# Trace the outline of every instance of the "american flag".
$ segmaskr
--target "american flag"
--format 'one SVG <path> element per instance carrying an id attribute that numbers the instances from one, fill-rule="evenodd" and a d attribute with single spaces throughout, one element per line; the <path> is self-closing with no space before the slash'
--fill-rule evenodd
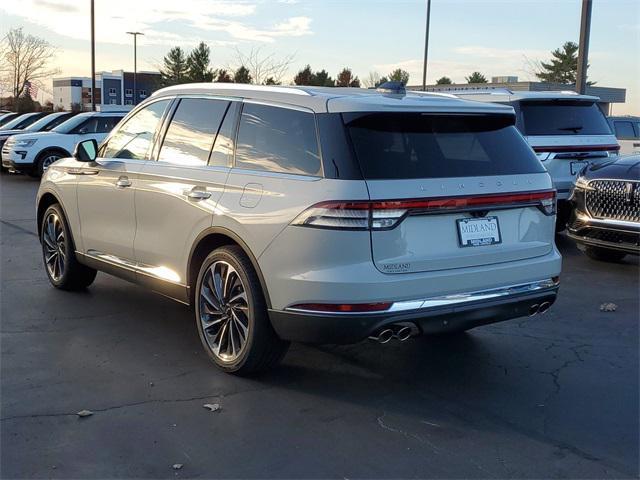
<path id="1" fill-rule="evenodd" d="M 36 98 L 38 93 L 38 89 L 37 85 L 27 80 L 24 84 L 24 89 L 25 95 L 28 94 L 32 99 Z"/>

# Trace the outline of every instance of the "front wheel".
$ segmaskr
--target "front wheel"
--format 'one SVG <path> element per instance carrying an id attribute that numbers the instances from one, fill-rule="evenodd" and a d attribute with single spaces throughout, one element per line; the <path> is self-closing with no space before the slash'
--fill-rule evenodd
<path id="1" fill-rule="evenodd" d="M 608 262 L 618 262 L 622 260 L 626 255 L 626 253 L 615 250 L 605 249 L 605 248 L 590 246 L 585 246 L 584 253 L 590 258 L 594 260 Z"/>
<path id="2" fill-rule="evenodd" d="M 63 153 L 57 150 L 49 150 L 41 153 L 37 158 L 34 168 L 29 175 L 36 177 L 41 177 L 51 164 L 63 157 L 64 155 Z"/>
<path id="3" fill-rule="evenodd" d="M 82 290 L 89 286 L 95 279 L 97 271 L 79 263 L 76 259 L 68 226 L 62 209 L 59 204 L 54 204 L 47 209 L 44 215 L 40 229 L 40 237 L 45 270 L 50 282 L 54 287 L 65 290 Z"/>
<path id="4" fill-rule="evenodd" d="M 251 262 L 241 248 L 236 246 L 224 246 L 213 251 L 202 264 L 198 277 L 195 295 L 195 313 L 198 331 L 203 345 L 209 357 L 219 368 L 228 373 L 251 374 L 267 370 L 275 366 L 282 359 L 288 348 L 288 343 L 280 339 L 272 328 L 267 312 L 266 304 L 259 280 Z"/>

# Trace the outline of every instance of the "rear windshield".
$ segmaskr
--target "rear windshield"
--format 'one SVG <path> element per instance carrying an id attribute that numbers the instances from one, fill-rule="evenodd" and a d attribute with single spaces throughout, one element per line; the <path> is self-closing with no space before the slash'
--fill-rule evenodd
<path id="1" fill-rule="evenodd" d="M 612 133 L 609 125 L 604 115 L 595 103 L 580 101 L 538 101 L 534 102 L 521 102 L 520 107 L 525 135 L 608 135 Z"/>
<path id="2" fill-rule="evenodd" d="M 437 115 L 417 113 L 362 113 L 343 115 L 365 179 L 409 179 L 503 175 L 544 172 L 544 168 L 523 138 L 513 125 L 514 117 L 507 115 Z"/>

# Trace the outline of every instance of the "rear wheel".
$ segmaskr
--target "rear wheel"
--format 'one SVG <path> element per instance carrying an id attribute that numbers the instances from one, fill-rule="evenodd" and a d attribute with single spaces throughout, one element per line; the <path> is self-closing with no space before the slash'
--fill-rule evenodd
<path id="1" fill-rule="evenodd" d="M 197 326 L 202 343 L 210 359 L 225 372 L 240 374 L 249 374 L 267 370 L 277 364 L 287 351 L 289 344 L 279 338 L 273 329 L 268 317 L 266 304 L 259 280 L 251 263 L 240 247 L 234 246 L 225 246 L 213 251 L 204 261 L 199 272 L 195 295 L 195 311 Z"/>
<path id="2" fill-rule="evenodd" d="M 94 281 L 97 271 L 77 262 L 74 251 L 69 229 L 60 204 L 54 204 L 45 211 L 40 229 L 40 236 L 45 270 L 50 282 L 54 287 L 65 290 L 81 290 L 89 286 Z"/>
<path id="3" fill-rule="evenodd" d="M 590 258 L 594 260 L 600 261 L 611 262 L 617 262 L 622 260 L 626 255 L 626 253 L 614 250 L 607 249 L 599 247 L 589 246 L 585 246 L 584 253 Z"/>

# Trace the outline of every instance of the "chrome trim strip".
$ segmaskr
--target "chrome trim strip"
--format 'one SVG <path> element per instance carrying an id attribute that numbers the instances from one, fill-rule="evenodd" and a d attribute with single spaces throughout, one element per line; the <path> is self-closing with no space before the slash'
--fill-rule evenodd
<path id="1" fill-rule="evenodd" d="M 139 274 L 179 287 L 187 288 L 187 286 L 178 281 L 173 280 L 166 275 L 174 272 L 162 267 L 156 267 L 130 261 L 114 255 L 107 254 L 93 250 L 89 250 L 87 253 L 83 254 L 77 251 L 75 251 L 89 258 L 135 273 Z M 160 272 L 165 274 L 164 276 L 159 274 Z"/>
<path id="2" fill-rule="evenodd" d="M 551 278 L 543 280 L 524 284 L 512 285 L 486 290 L 453 294 L 406 301 L 394 302 L 389 309 L 383 311 L 369 312 L 330 312 L 309 310 L 293 308 L 285 308 L 285 311 L 325 315 L 353 316 L 354 315 L 374 315 L 422 310 L 445 306 L 454 306 L 477 301 L 508 297 L 521 294 L 533 293 L 558 287 L 560 281 Z"/>

